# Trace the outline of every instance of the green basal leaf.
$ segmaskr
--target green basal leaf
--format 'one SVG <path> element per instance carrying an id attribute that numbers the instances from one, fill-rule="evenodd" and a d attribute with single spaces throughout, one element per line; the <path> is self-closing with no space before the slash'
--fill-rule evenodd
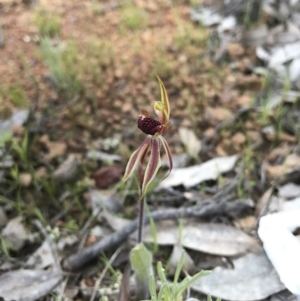
<path id="1" fill-rule="evenodd" d="M 1 129 L 0 130 L 0 147 L 4 147 L 6 142 L 10 140 L 12 137 L 12 132 L 10 131 L 5 131 Z"/>
<path id="2" fill-rule="evenodd" d="M 198 279 L 211 273 L 211 271 L 202 270 L 202 271 L 191 277 L 190 276 L 186 277 L 180 284 L 179 283 L 176 292 L 176 296 L 178 297 L 186 290 L 190 287 L 190 285 Z"/>
<path id="3" fill-rule="evenodd" d="M 213 301 L 212 297 L 209 295 L 207 297 L 207 301 Z M 216 301 L 221 301 L 221 298 L 217 298 Z"/>
<path id="4" fill-rule="evenodd" d="M 152 255 L 144 245 L 144 244 L 141 243 L 139 244 L 133 248 L 130 254 L 130 259 L 131 265 L 137 276 L 141 279 L 146 279 L 146 277 L 149 281 L 149 276 L 153 274 L 152 263 Z M 147 280 L 147 284 L 148 286 L 148 282 Z"/>
<path id="5" fill-rule="evenodd" d="M 172 300 L 173 298 L 173 296 L 170 290 L 169 285 L 168 283 L 163 283 L 160 288 L 160 290 L 158 296 L 158 300 L 161 301 L 163 300 L 164 301 Z"/>
<path id="6" fill-rule="evenodd" d="M 182 270 L 184 263 L 184 253 L 182 252 L 181 256 L 176 269 L 173 283 L 175 284 L 173 285 L 177 285 L 181 270 Z"/>
<path id="7" fill-rule="evenodd" d="M 149 289 L 151 297 L 151 300 L 153 301 L 155 301 L 162 300 L 157 298 L 156 285 L 155 279 L 154 275 L 150 275 L 149 284 Z"/>
<path id="8" fill-rule="evenodd" d="M 132 268 L 135 273 L 136 287 L 137 296 L 140 300 L 148 298 L 149 294 L 149 286 L 150 276 L 153 275 L 152 260 L 152 255 L 142 243 L 140 243 L 131 250 L 130 255 L 130 260 Z"/>

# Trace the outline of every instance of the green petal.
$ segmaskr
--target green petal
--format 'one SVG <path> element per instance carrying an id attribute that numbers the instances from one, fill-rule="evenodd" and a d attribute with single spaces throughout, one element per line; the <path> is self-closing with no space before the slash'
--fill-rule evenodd
<path id="1" fill-rule="evenodd" d="M 137 166 L 141 161 L 142 158 L 144 158 L 149 150 L 150 143 L 153 137 L 149 135 L 142 143 L 139 147 L 131 156 L 127 164 L 127 165 L 124 176 L 123 177 L 123 182 L 126 182 L 130 176 L 132 176 L 133 173 Z"/>
<path id="2" fill-rule="evenodd" d="M 160 150 L 161 146 L 160 143 L 160 139 L 159 141 L 156 137 L 152 139 L 151 143 L 151 147 L 149 161 L 145 170 L 144 177 L 141 189 L 141 195 L 140 200 L 142 200 L 146 192 L 148 185 L 152 182 L 156 175 L 161 165 Z"/>
<path id="3" fill-rule="evenodd" d="M 169 120 L 170 112 L 170 106 L 167 93 L 164 85 L 162 81 L 158 75 L 156 75 L 159 82 L 161 95 L 161 102 L 163 105 L 163 110 L 162 123 L 164 123 L 168 121 Z"/>

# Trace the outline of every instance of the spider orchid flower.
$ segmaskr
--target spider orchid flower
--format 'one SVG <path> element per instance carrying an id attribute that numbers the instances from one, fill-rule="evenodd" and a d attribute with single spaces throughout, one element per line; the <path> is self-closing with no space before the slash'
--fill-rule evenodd
<path id="1" fill-rule="evenodd" d="M 142 200 L 146 192 L 148 186 L 154 179 L 161 165 L 161 158 L 160 153 L 162 145 L 169 159 L 169 172 L 166 177 L 168 176 L 172 169 L 173 164 L 170 149 L 163 135 L 169 129 L 170 125 L 169 117 L 170 115 L 170 106 L 166 90 L 163 83 L 159 77 L 157 76 L 160 88 L 161 96 L 161 101 L 156 101 L 154 105 L 154 110 L 158 118 L 158 120 L 151 118 L 149 113 L 145 110 L 142 110 L 138 117 L 137 124 L 138 128 L 143 132 L 148 135 L 139 147 L 131 156 L 127 165 L 123 179 L 123 182 L 127 181 L 129 177 L 131 177 L 136 168 L 138 167 L 138 175 L 140 184 L 141 194 L 140 200 Z M 146 162 L 149 153 L 149 158 L 147 164 Z"/>

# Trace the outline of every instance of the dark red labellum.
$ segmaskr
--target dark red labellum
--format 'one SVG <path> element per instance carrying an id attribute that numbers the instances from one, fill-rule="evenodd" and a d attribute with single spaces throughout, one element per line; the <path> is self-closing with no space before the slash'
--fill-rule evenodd
<path id="1" fill-rule="evenodd" d="M 162 128 L 162 124 L 160 122 L 149 117 L 141 116 L 139 116 L 137 124 L 139 129 L 142 130 L 145 134 L 154 135 L 159 132 Z"/>

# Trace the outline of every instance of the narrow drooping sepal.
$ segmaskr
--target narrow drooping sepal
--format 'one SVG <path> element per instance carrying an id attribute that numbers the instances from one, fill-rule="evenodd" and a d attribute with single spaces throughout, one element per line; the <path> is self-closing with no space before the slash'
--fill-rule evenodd
<path id="1" fill-rule="evenodd" d="M 163 136 L 158 136 L 158 137 L 160 140 L 164 148 L 167 155 L 167 156 L 169 163 L 169 170 L 167 174 L 163 179 L 163 180 L 167 177 L 168 177 L 173 168 L 173 163 L 172 156 L 169 146 L 167 142 Z"/>
<path id="2" fill-rule="evenodd" d="M 152 138 L 152 136 L 147 136 L 147 137 L 139 147 L 131 156 L 127 165 L 123 179 L 123 182 L 126 182 L 128 179 L 133 173 L 136 168 L 140 163 L 142 158 L 144 158 L 149 150 Z"/>
<path id="3" fill-rule="evenodd" d="M 166 123 L 169 119 L 170 113 L 170 106 L 166 90 L 164 85 L 162 81 L 159 77 L 160 76 L 156 75 L 159 82 L 161 95 L 161 102 L 163 106 L 160 108 L 161 106 L 159 106 L 155 105 L 154 108 L 162 124 Z"/>
<path id="4" fill-rule="evenodd" d="M 145 163 L 146 159 L 151 147 L 151 141 L 148 145 L 147 152 L 146 150 L 142 156 L 141 156 L 139 165 L 138 166 L 138 177 L 139 181 L 140 189 L 142 189 L 142 186 L 144 177 L 144 173 L 146 165 Z M 150 135 L 151 139 L 153 139 L 152 135 L 151 137 Z"/>
<path id="5" fill-rule="evenodd" d="M 149 160 L 146 168 L 144 173 L 143 182 L 141 188 L 141 195 L 140 200 L 142 200 L 150 183 L 152 182 L 156 175 L 161 165 L 160 150 L 161 146 L 160 141 L 157 137 L 153 137 L 151 141 L 151 147 Z"/>

